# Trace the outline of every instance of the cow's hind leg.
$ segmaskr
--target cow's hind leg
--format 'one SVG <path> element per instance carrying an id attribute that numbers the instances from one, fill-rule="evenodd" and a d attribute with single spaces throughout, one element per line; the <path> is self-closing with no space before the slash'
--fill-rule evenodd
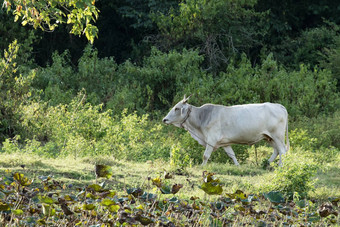
<path id="1" fill-rule="evenodd" d="M 234 164 L 238 166 L 239 164 L 237 160 L 234 152 L 231 146 L 226 146 L 228 147 L 223 147 L 223 148 L 227 154 L 234 162 Z"/>
<path id="2" fill-rule="evenodd" d="M 283 156 L 286 152 L 285 144 L 280 139 L 274 138 L 273 139 L 271 142 L 271 146 L 272 145 L 274 149 L 274 153 L 273 154 L 269 160 L 269 162 L 275 161 L 274 160 L 279 154 L 279 166 L 282 166 L 282 154 Z"/>
<path id="3" fill-rule="evenodd" d="M 208 145 L 206 145 L 206 148 L 204 153 L 202 166 L 206 165 L 207 162 L 210 157 L 211 153 L 213 152 L 214 148 Z"/>

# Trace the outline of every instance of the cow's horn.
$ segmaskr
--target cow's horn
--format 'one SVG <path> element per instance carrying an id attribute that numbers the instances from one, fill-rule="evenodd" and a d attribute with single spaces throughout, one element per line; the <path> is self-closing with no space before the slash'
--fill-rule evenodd
<path id="1" fill-rule="evenodd" d="M 187 98 L 185 94 L 184 96 L 183 101 L 183 103 L 186 103 L 192 95 L 191 93 Z"/>

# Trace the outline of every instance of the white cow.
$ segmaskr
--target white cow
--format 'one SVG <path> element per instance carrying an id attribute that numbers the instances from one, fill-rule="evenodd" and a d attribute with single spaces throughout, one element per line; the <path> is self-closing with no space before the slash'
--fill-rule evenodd
<path id="1" fill-rule="evenodd" d="M 186 99 L 185 95 L 183 100 L 179 102 L 174 106 L 162 121 L 167 124 L 172 124 L 178 127 L 181 127 L 188 131 L 199 144 L 204 145 L 205 149 L 202 166 L 206 164 L 212 152 L 222 146 L 228 155 L 234 161 L 235 165 L 239 165 L 231 146 L 233 144 L 246 144 L 251 145 L 263 139 L 267 140 L 270 145 L 275 149 L 268 162 L 273 162 L 278 155 L 280 155 L 279 166 L 283 165 L 281 156 L 285 154 L 289 149 L 288 128 L 288 114 L 286 108 L 279 104 L 270 103 L 238 105 L 232 106 L 226 106 L 210 104 L 206 104 L 200 107 L 196 107 L 187 103 L 190 96 Z M 287 145 L 285 145 L 285 134 L 286 136 Z"/>

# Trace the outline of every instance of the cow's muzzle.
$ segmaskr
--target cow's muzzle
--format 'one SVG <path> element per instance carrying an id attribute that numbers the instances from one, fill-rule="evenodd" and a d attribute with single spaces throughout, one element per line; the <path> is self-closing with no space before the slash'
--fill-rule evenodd
<path id="1" fill-rule="evenodd" d="M 163 124 L 164 122 L 166 125 L 169 120 L 165 118 L 161 121 L 163 121 Z"/>

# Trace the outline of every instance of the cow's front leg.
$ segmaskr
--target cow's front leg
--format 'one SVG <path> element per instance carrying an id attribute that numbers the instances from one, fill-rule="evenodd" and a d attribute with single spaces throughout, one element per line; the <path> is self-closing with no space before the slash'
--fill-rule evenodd
<path id="1" fill-rule="evenodd" d="M 210 156 L 214 149 L 210 145 L 206 145 L 206 148 L 204 153 L 202 166 L 206 165 L 208 160 L 210 157 Z"/>
<path id="2" fill-rule="evenodd" d="M 234 152 L 231 146 L 226 146 L 228 147 L 223 147 L 223 148 L 229 157 L 233 160 L 234 164 L 238 166 L 240 165 L 237 160 Z"/>

